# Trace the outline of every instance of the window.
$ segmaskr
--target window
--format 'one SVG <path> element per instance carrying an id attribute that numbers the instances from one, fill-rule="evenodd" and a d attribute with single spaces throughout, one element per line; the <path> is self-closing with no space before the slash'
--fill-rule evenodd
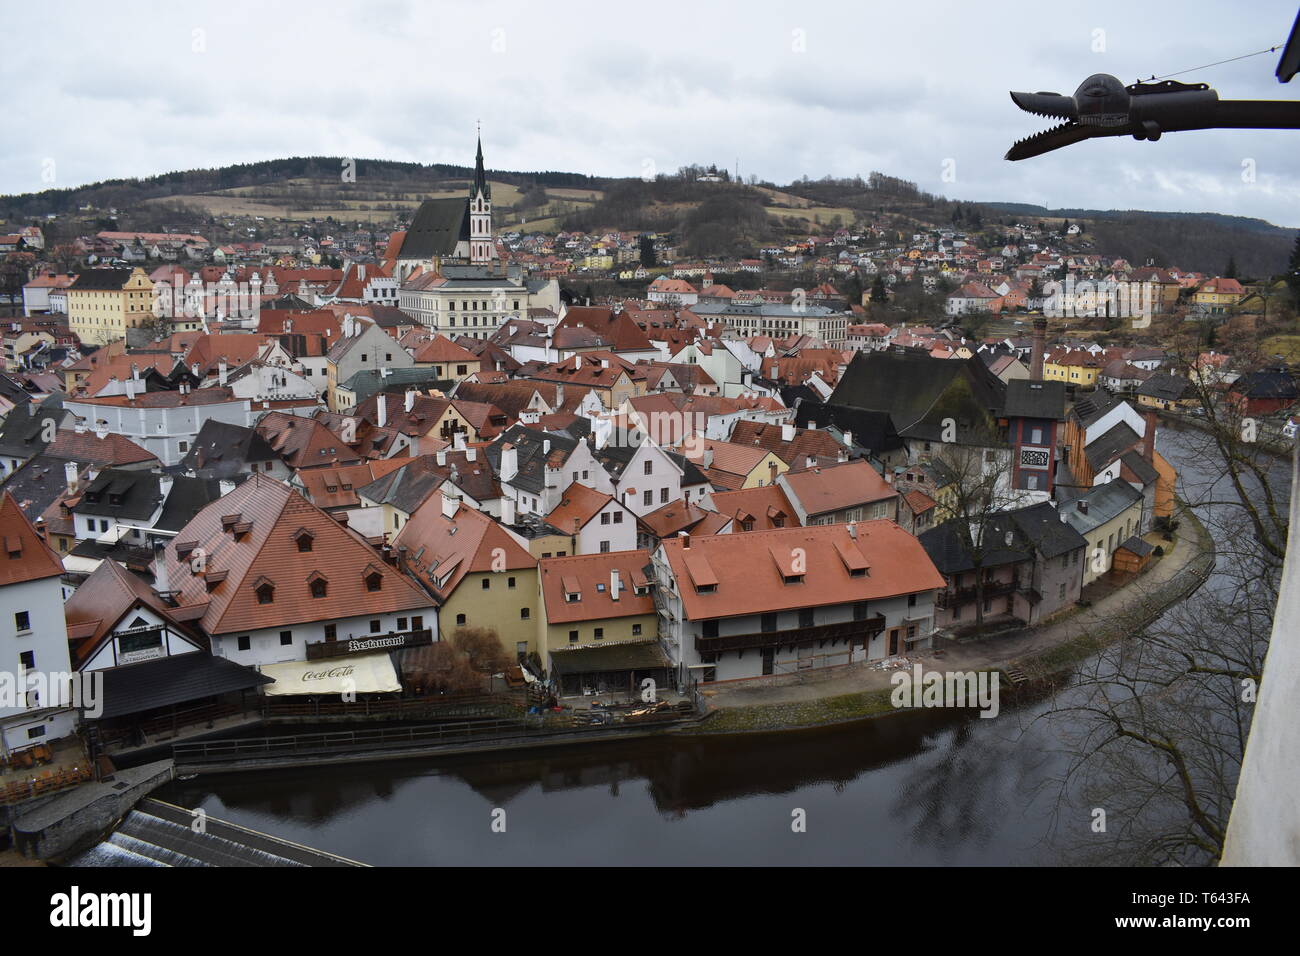
<path id="1" fill-rule="evenodd" d="M 568 635 L 570 644 L 578 643 L 579 639 L 579 632 L 576 630 L 570 630 Z"/>
<path id="2" fill-rule="evenodd" d="M 620 512 L 615 512 L 613 516 L 613 524 L 621 524 L 623 521 L 623 514 L 620 510 Z"/>
<path id="3" fill-rule="evenodd" d="M 910 594 L 908 597 L 908 607 L 910 608 L 916 606 L 917 594 Z"/>
<path id="4" fill-rule="evenodd" d="M 188 451 L 188 441 L 178 441 L 178 450 L 183 453 Z"/>
<path id="5" fill-rule="evenodd" d="M 507 580 L 507 587 L 510 589 L 514 589 L 516 586 L 516 577 L 509 577 Z"/>
<path id="6" fill-rule="evenodd" d="M 853 609 L 853 621 L 863 621 L 867 619 L 867 610 L 868 606 L 867 602 L 855 602 Z"/>
<path id="7" fill-rule="evenodd" d="M 328 582 L 322 577 L 316 577 L 310 583 L 310 590 L 312 598 L 323 598 L 327 597 L 328 591 Z"/>
<path id="8" fill-rule="evenodd" d="M 632 625 L 632 636 L 640 636 L 642 633 L 642 625 L 638 623 Z"/>
<path id="9" fill-rule="evenodd" d="M 610 546 L 610 541 L 606 540 L 600 541 L 600 547 L 599 549 L 600 553 L 609 553 L 611 549 Z"/>
<path id="10" fill-rule="evenodd" d="M 313 549 L 313 535 L 305 530 L 300 532 L 296 537 L 297 549 L 300 552 L 311 552 Z"/>
<path id="11" fill-rule="evenodd" d="M 381 619 L 373 619 L 369 621 L 369 627 L 370 633 L 380 633 L 381 627 Z"/>
<path id="12" fill-rule="evenodd" d="M 274 586 L 268 583 L 263 583 L 256 588 L 256 594 L 258 603 L 263 605 L 273 603 L 274 597 Z"/>
<path id="13" fill-rule="evenodd" d="M 531 610 L 528 606 L 520 609 L 520 620 L 529 620 L 531 616 Z"/>
<path id="14" fill-rule="evenodd" d="M 778 623 L 777 614 L 773 613 L 761 614 L 761 632 L 776 632 Z"/>
<path id="15" fill-rule="evenodd" d="M 335 624 L 331 623 L 324 626 L 324 632 L 325 640 L 331 642 L 336 640 L 337 634 L 337 628 Z"/>
<path id="16" fill-rule="evenodd" d="M 702 635 L 705 638 L 714 638 L 718 637 L 719 629 L 719 622 L 716 620 L 707 620 L 703 622 Z"/>
<path id="17" fill-rule="evenodd" d="M 484 577 L 481 581 L 481 589 L 486 590 L 490 589 L 490 580 L 488 577 Z"/>
<path id="18" fill-rule="evenodd" d="M 603 639 L 603 627 L 596 627 L 594 630 L 594 637 L 598 640 Z"/>
<path id="19" fill-rule="evenodd" d="M 412 630 L 423 630 L 423 620 L 422 616 L 414 616 L 411 621 L 411 626 Z"/>
<path id="20" fill-rule="evenodd" d="M 653 472 L 653 463 L 650 459 L 644 462 L 644 475 L 651 475 Z"/>
<path id="21" fill-rule="evenodd" d="M 23 671 L 30 671 L 35 669 L 35 662 L 34 651 L 25 651 L 20 653 L 20 666 Z"/>
<path id="22" fill-rule="evenodd" d="M 646 490 L 643 495 L 643 503 L 645 506 L 649 506 L 653 504 L 653 492 L 650 490 Z"/>
<path id="23" fill-rule="evenodd" d="M 21 611 L 14 614 L 16 630 L 20 632 L 31 630 L 30 615 L 28 611 Z"/>
<path id="24" fill-rule="evenodd" d="M 661 489 L 660 494 L 660 503 L 663 504 L 668 502 L 669 489 L 665 487 Z"/>
<path id="25" fill-rule="evenodd" d="M 456 622 L 457 626 L 464 626 L 466 623 L 466 615 L 462 613 L 456 616 Z"/>
<path id="26" fill-rule="evenodd" d="M 601 518 L 600 523 L 603 525 L 609 525 L 611 522 L 611 516 L 609 512 L 605 512 L 601 514 Z"/>
<path id="27" fill-rule="evenodd" d="M 242 635 L 237 638 L 237 647 L 239 651 L 246 651 L 250 650 L 251 644 L 251 637 L 248 635 Z"/>
<path id="28" fill-rule="evenodd" d="M 281 646 L 288 646 L 292 644 L 292 631 L 281 631 L 279 635 Z"/>
<path id="29" fill-rule="evenodd" d="M 407 628 L 407 619 L 404 617 L 399 617 L 396 622 L 396 626 L 398 631 L 405 631 Z"/>
<path id="30" fill-rule="evenodd" d="M 799 627 L 810 627 L 814 626 L 815 617 L 814 610 L 810 608 L 800 609 L 799 616 Z"/>

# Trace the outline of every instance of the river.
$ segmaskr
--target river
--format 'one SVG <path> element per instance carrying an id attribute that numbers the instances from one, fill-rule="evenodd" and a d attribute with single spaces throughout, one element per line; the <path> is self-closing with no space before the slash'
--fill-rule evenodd
<path id="1" fill-rule="evenodd" d="M 1061 810 L 1059 781 L 1068 763 L 1058 720 L 1036 720 L 1050 705 L 1045 699 L 1012 701 L 995 720 L 931 710 L 822 730 L 757 736 L 664 738 L 508 759 L 497 757 L 424 760 L 200 778 L 173 783 L 157 796 L 259 830 L 375 865 L 539 865 L 583 866 L 678 864 L 898 864 L 919 865 L 1056 864 L 1078 862 L 1067 848 L 1087 834 L 1091 819 L 1077 810 Z M 1219 476 L 1196 459 L 1186 435 L 1164 427 L 1158 447 L 1179 471 L 1183 497 L 1196 502 Z"/>

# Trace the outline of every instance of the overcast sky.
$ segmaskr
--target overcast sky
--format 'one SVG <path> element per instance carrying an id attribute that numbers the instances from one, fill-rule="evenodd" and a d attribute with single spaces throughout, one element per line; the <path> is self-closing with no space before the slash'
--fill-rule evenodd
<path id="1" fill-rule="evenodd" d="M 1007 90 L 1072 92 L 1090 73 L 1111 72 L 1127 84 L 1283 43 L 1296 14 L 1295 1 L 1147 3 L 845 2 L 623 3 L 361 2 L 55 2 L 3 6 L 5 135 L 0 138 L 0 192 L 12 193 L 59 186 L 298 155 L 329 155 L 467 164 L 473 161 L 475 122 L 481 119 L 488 166 L 516 170 L 550 169 L 629 177 L 710 161 L 775 182 L 883 171 L 949 197 L 1075 207 L 1218 211 L 1300 227 L 1300 131 L 1230 131 L 1173 133 L 1155 144 L 1117 138 L 1093 141 L 1015 164 L 1001 158 L 1013 141 L 1053 124 L 1014 108 Z M 1300 79 L 1285 87 L 1274 76 L 1278 52 L 1177 77 L 1210 83 L 1224 98 L 1300 98 Z M 1243 181 L 1249 159 L 1255 181 Z"/>

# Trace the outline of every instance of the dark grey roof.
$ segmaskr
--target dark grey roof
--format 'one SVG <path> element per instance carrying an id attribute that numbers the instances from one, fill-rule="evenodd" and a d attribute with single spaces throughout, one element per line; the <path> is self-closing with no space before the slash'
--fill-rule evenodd
<path id="1" fill-rule="evenodd" d="M 1014 379 L 1007 383 L 1004 413 L 1008 417 L 1054 420 L 1063 420 L 1065 416 L 1066 387 L 1064 382 L 1046 381 L 1035 382 L 1025 379 Z"/>
<path id="2" fill-rule="evenodd" d="M 438 376 L 432 367 L 391 368 L 385 377 L 377 369 L 364 369 L 353 374 L 340 387 L 355 394 L 357 406 L 380 391 L 402 390 L 409 387 L 420 389 L 435 388 L 446 393 L 453 387 L 455 381 Z"/>
<path id="3" fill-rule="evenodd" d="M 26 459 L 42 452 L 48 443 L 42 439 L 46 430 L 44 422 L 46 418 L 54 418 L 56 427 L 70 414 L 63 411 L 63 393 L 49 395 L 40 404 L 30 401 L 13 409 L 0 425 L 0 456 Z"/>
<path id="4" fill-rule="evenodd" d="M 146 471 L 115 469 L 105 469 L 85 488 L 78 503 L 72 510 L 76 514 L 108 515 L 118 519 L 144 520 L 152 517 L 163 501 L 158 474 Z"/>
<path id="5" fill-rule="evenodd" d="M 279 460 L 280 456 L 255 429 L 210 419 L 204 423 L 181 464 L 187 470 L 202 478 L 231 478 L 247 473 L 249 462 L 265 462 Z"/>
<path id="6" fill-rule="evenodd" d="M 43 454 L 35 456 L 11 473 L 0 490 L 12 494 L 20 509 L 30 521 L 36 521 L 55 500 L 63 493 L 66 487 L 65 465 L 67 460 Z"/>
<path id="7" fill-rule="evenodd" d="M 93 268 L 82 271 L 74 282 L 68 288 L 72 290 L 120 290 L 129 279 L 133 270 L 129 268 Z"/>
<path id="8" fill-rule="evenodd" d="M 1011 523 L 1021 537 L 1036 548 L 1047 560 L 1087 546 L 1087 542 L 1079 532 L 1063 521 L 1059 512 L 1048 502 L 1006 512 L 996 517 Z"/>
<path id="9" fill-rule="evenodd" d="M 1086 428 L 1099 419 L 1121 402 L 1121 399 L 1113 395 L 1104 389 L 1098 389 L 1090 395 L 1076 401 L 1071 410 L 1080 423 Z"/>
<path id="10" fill-rule="evenodd" d="M 668 456 L 683 472 L 681 483 L 683 487 L 688 487 L 701 484 L 709 484 L 709 480 L 699 468 L 689 459 L 678 453 L 665 450 Z"/>
<path id="11" fill-rule="evenodd" d="M 215 478 L 203 478 L 180 475 L 174 477 L 172 486 L 160 515 L 153 527 L 158 530 L 179 531 L 204 507 L 222 496 L 220 480 Z"/>
<path id="12" fill-rule="evenodd" d="M 1167 373 L 1157 372 L 1149 377 L 1137 390 L 1137 394 L 1144 396 L 1157 398 L 1167 401 L 1177 401 L 1183 399 L 1192 388 L 1191 382 L 1184 378 Z"/>
<path id="13" fill-rule="evenodd" d="M 1085 534 L 1119 515 L 1134 503 L 1142 499 L 1142 494 L 1124 480 L 1112 480 L 1100 486 L 1096 486 L 1070 503 L 1061 513 L 1064 520 L 1079 532 Z M 1087 512 L 1080 510 L 1080 503 L 1087 503 Z"/>
<path id="14" fill-rule="evenodd" d="M 398 257 L 402 259 L 423 259 L 454 256 L 458 242 L 469 240 L 469 198 L 426 199 L 420 206 L 406 234 Z"/>
<path id="15" fill-rule="evenodd" d="M 1121 460 L 1135 475 L 1144 485 L 1150 484 L 1158 479 L 1158 473 L 1154 466 L 1150 463 L 1137 450 L 1132 450 L 1121 455 Z"/>
<path id="16" fill-rule="evenodd" d="M 888 412 L 898 433 L 905 437 L 939 441 L 943 435 L 943 420 L 950 417 L 957 422 L 957 442 L 972 441 L 980 445 L 990 440 L 990 434 L 995 428 L 994 415 L 1001 413 L 1005 403 L 1006 385 L 989 371 L 981 361 L 973 357 L 966 360 L 933 358 L 927 354 L 898 352 L 858 352 L 853 358 L 828 401 L 861 409 Z"/>
<path id="17" fill-rule="evenodd" d="M 1109 430 L 1086 445 L 1084 451 L 1087 459 L 1094 472 L 1100 471 L 1113 462 L 1138 441 L 1140 437 L 1126 421 L 1121 421 L 1112 426 Z"/>
<path id="18" fill-rule="evenodd" d="M 501 444 L 508 441 L 517 448 L 518 473 L 508 483 L 522 490 L 541 494 L 544 488 L 544 469 L 545 463 L 544 442 L 549 441 L 551 454 L 560 452 L 565 460 L 576 449 L 579 440 L 563 432 L 547 432 L 516 424 L 500 435 L 497 441 L 487 447 L 485 453 L 495 473 L 500 475 Z"/>
<path id="19" fill-rule="evenodd" d="M 103 671 L 103 710 L 98 719 L 108 719 L 258 686 L 275 682 L 272 678 L 262 675 L 251 668 L 223 658 L 215 658 L 202 650 L 107 669 Z"/>
<path id="20" fill-rule="evenodd" d="M 961 532 L 962 519 L 951 519 L 936 527 L 923 532 L 918 539 L 937 569 L 946 576 L 963 573 L 975 569 L 974 551 Z M 980 567 L 986 569 L 1029 561 L 1032 556 L 1028 550 L 1018 544 L 1013 531 L 1012 545 L 1005 545 L 1005 532 L 997 533 L 995 528 L 985 532 L 985 546 L 981 555 Z"/>
<path id="21" fill-rule="evenodd" d="M 795 410 L 795 424 L 802 428 L 822 428 L 833 426 L 843 433 L 851 433 L 855 447 L 865 449 L 869 454 L 876 455 L 902 447 L 903 442 L 893 425 L 889 412 L 865 410 L 831 403 L 805 401 L 798 404 Z"/>
<path id="22" fill-rule="evenodd" d="M 1294 400 L 1300 395 L 1295 381 L 1287 370 L 1270 368 L 1253 371 L 1242 375 L 1231 385 L 1231 391 L 1251 399 L 1271 399 Z"/>
<path id="23" fill-rule="evenodd" d="M 1125 540 L 1120 546 L 1141 557 L 1144 557 L 1154 552 L 1154 546 L 1138 536 L 1134 535 Z"/>
<path id="24" fill-rule="evenodd" d="M 358 494 L 379 505 L 388 504 L 408 514 L 412 513 L 444 482 L 444 476 L 431 471 L 423 459 L 417 459 L 358 489 Z"/>

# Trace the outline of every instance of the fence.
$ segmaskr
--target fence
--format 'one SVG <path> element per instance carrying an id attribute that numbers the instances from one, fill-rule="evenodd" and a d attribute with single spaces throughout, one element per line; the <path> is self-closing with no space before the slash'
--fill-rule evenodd
<path id="1" fill-rule="evenodd" d="M 569 737 L 577 739 L 648 725 L 661 726 L 693 719 L 694 711 L 688 713 L 666 707 L 652 712 L 586 717 L 578 715 L 540 718 L 535 722 L 508 719 L 472 720 L 443 725 L 387 728 L 185 743 L 172 746 L 177 767 L 233 761 L 372 753 L 470 743 Z M 608 722 L 592 723 L 607 718 Z"/>

